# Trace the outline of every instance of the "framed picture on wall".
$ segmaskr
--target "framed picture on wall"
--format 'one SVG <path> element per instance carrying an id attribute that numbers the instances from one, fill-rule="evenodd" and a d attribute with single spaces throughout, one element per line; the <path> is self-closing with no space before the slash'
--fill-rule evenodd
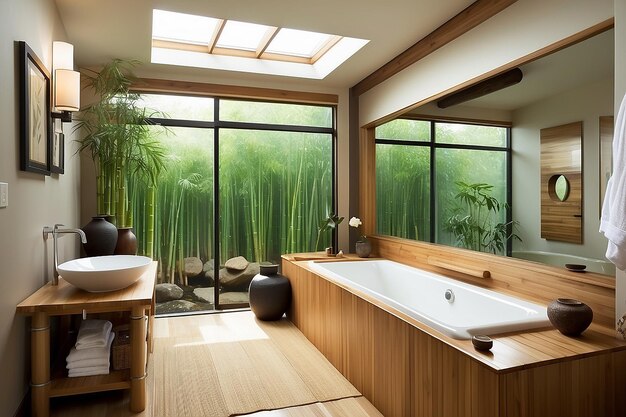
<path id="1" fill-rule="evenodd" d="M 17 44 L 19 50 L 20 84 L 19 92 L 20 98 L 20 138 L 21 170 L 49 175 L 51 171 L 50 159 L 51 153 L 52 130 L 50 114 L 50 107 L 51 103 L 50 96 L 50 76 L 48 70 L 25 42 L 21 41 Z"/>
<path id="2" fill-rule="evenodd" d="M 600 217 L 601 214 L 603 203 L 608 181 L 612 174 L 612 144 L 614 128 L 614 116 L 601 116 L 599 119 L 599 171 L 599 187 L 600 193 L 599 197 L 600 211 Z"/>
<path id="3" fill-rule="evenodd" d="M 64 174 L 64 136 L 61 119 L 54 119 L 54 131 L 52 139 L 51 150 L 51 172 L 55 173 Z"/>

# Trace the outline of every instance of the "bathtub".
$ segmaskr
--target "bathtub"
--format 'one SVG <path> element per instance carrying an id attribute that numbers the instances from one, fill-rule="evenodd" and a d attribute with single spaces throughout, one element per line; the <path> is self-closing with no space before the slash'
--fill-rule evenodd
<path id="1" fill-rule="evenodd" d="M 457 339 L 468 339 L 477 334 L 487 335 L 545 327 L 550 325 L 544 306 L 454 280 L 444 276 L 386 260 L 366 261 L 319 262 L 309 261 L 308 266 L 312 271 L 332 279 L 341 285 L 361 291 L 377 299 L 450 337 Z"/>
<path id="2" fill-rule="evenodd" d="M 565 264 L 581 264 L 586 265 L 586 271 L 615 276 L 615 265 L 608 260 L 604 260 L 577 256 L 566 254 L 555 253 L 539 251 L 512 251 L 512 257 L 525 260 L 532 261 L 559 267 L 564 267 Z"/>

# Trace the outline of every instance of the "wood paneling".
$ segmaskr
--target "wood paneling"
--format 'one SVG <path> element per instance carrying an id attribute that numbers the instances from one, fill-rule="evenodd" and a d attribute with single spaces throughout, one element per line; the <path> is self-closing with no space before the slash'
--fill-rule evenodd
<path id="1" fill-rule="evenodd" d="M 275 100 L 277 101 L 336 105 L 338 102 L 338 96 L 334 94 L 315 93 L 264 88 L 226 85 L 194 82 L 156 79 L 143 78 L 135 81 L 132 87 L 133 91 L 142 92 L 187 94 L 201 96 L 211 96 L 253 99 Z"/>
<path id="2" fill-rule="evenodd" d="M 582 121 L 543 129 L 540 132 L 541 148 L 541 237 L 546 239 L 574 243 L 582 243 L 583 238 L 582 233 L 583 214 L 582 210 L 583 192 L 583 170 L 582 159 L 583 143 L 582 139 L 583 127 Z M 555 179 L 561 175 L 565 177 L 569 184 L 569 194 L 562 202 L 557 196 L 554 190 Z"/>
<path id="3" fill-rule="evenodd" d="M 351 88 L 354 95 L 360 95 L 411 65 L 467 32 L 503 10 L 517 0 L 477 0 L 468 7 L 412 46 Z"/>
<path id="4" fill-rule="evenodd" d="M 626 380 L 623 370 L 626 365 L 626 344 L 602 333 L 590 329 L 578 338 L 565 337 L 553 329 L 495 336 L 492 352 L 482 353 L 474 350 L 470 341 L 452 339 L 433 331 L 384 304 L 373 304 L 366 294 L 340 285 L 329 278 L 323 278 L 308 270 L 304 262 L 293 262 L 283 257 L 283 274 L 291 280 L 294 297 L 288 316 L 324 355 L 328 357 L 349 381 L 386 417 L 437 417 L 460 416 L 479 417 L 502 416 L 621 416 L 625 407 L 618 398 L 626 388 Z M 336 287 L 341 295 L 328 288 L 329 284 Z M 326 294 L 331 297 L 326 300 L 319 299 Z M 331 303 L 339 303 L 339 308 L 335 307 Z"/>

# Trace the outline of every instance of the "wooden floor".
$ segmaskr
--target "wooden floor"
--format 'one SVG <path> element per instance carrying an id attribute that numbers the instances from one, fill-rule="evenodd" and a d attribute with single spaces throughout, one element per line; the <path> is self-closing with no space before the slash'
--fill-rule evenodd
<path id="1" fill-rule="evenodd" d="M 51 417 L 128 417 L 132 416 L 143 417 L 178 417 L 161 415 L 157 411 L 155 393 L 155 375 L 160 374 L 152 368 L 160 363 L 157 350 L 150 359 L 148 372 L 147 407 L 144 412 L 136 414 L 132 413 L 128 410 L 129 398 L 128 391 L 117 391 L 60 398 L 56 398 L 51 401 Z M 379 417 L 383 416 L 363 397 L 357 397 L 326 401 L 304 405 L 245 414 L 250 417 Z M 159 332 L 165 333 L 167 328 L 171 334 L 172 320 L 180 320 L 181 326 L 186 328 L 185 332 L 189 331 L 191 326 L 199 327 L 206 319 L 200 316 L 195 320 L 189 317 L 158 319 L 155 328 L 155 337 L 163 336 Z M 207 415 L 206 408 L 206 401 L 194 401 L 195 405 L 186 403 L 187 410 L 186 415 L 202 417 Z M 199 368 L 179 370 L 184 376 L 184 380 L 192 381 L 197 380 L 193 374 L 200 374 L 203 370 Z M 167 321 L 167 326 L 158 326 L 159 320 Z M 294 350 L 298 351 L 302 346 L 293 346 Z M 250 314 L 250 320 L 255 321 L 254 317 Z M 227 333 L 230 329 L 221 329 Z M 276 370 L 279 376 L 282 370 Z M 271 338 L 278 336 L 272 333 Z M 171 393 L 176 396 L 180 394 Z M 163 395 L 162 391 L 159 396 Z"/>

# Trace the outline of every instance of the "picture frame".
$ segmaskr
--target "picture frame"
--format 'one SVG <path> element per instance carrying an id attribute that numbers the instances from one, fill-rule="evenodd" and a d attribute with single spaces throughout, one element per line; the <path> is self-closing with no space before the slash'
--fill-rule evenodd
<path id="1" fill-rule="evenodd" d="M 54 119 L 54 129 L 51 146 L 51 152 L 50 169 L 52 173 L 64 174 L 64 142 L 65 140 L 62 125 L 61 119 Z"/>
<path id="2" fill-rule="evenodd" d="M 20 98 L 20 142 L 21 170 L 47 175 L 51 175 L 51 160 L 52 126 L 50 114 L 51 102 L 50 74 L 42 62 L 32 50 L 23 40 L 18 43 L 20 82 L 19 92 Z"/>
<path id="3" fill-rule="evenodd" d="M 601 216 L 603 204 L 609 178 L 611 177 L 613 168 L 612 153 L 612 145 L 614 129 L 614 116 L 600 116 L 599 119 L 599 198 L 600 216 Z"/>

